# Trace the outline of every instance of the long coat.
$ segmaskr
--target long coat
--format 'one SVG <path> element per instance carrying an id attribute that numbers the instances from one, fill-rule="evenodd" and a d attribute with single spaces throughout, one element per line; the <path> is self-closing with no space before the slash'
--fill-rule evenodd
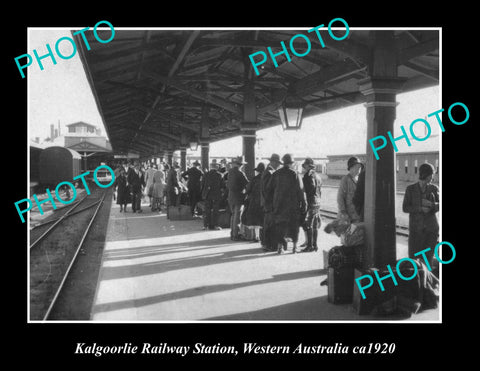
<path id="1" fill-rule="evenodd" d="M 271 188 L 271 178 L 275 170 L 272 166 L 268 165 L 265 170 L 262 174 L 261 179 L 261 205 L 265 213 L 271 212 L 273 208 L 273 192 Z"/>
<path id="2" fill-rule="evenodd" d="M 142 189 L 142 185 L 143 187 L 145 185 L 143 172 L 140 169 L 137 174 L 134 168 L 130 168 L 128 171 L 127 176 L 127 180 L 130 187 L 130 192 L 136 194 L 141 193 Z"/>
<path id="3" fill-rule="evenodd" d="M 182 174 L 182 178 L 186 179 L 187 181 L 187 185 L 189 192 L 199 193 L 201 192 L 203 173 L 201 170 L 194 166 L 193 166 L 187 170 L 183 173 Z"/>
<path id="4" fill-rule="evenodd" d="M 262 172 L 253 178 L 246 186 L 246 207 L 244 211 L 245 218 L 243 221 L 243 214 L 242 217 L 242 221 L 245 225 L 252 226 L 262 226 L 264 222 L 264 213 L 263 209 L 261 205 L 261 180 Z"/>
<path id="5" fill-rule="evenodd" d="M 172 167 L 173 168 L 170 168 L 166 176 L 166 191 L 169 192 L 174 192 L 175 188 L 180 189 L 180 186 L 178 180 L 178 175 L 176 170 Z"/>
<path id="6" fill-rule="evenodd" d="M 150 192 L 150 187 L 152 187 L 153 183 L 153 177 L 156 171 L 156 170 L 152 168 L 148 168 L 145 172 L 145 191 L 146 193 Z"/>
<path id="7" fill-rule="evenodd" d="M 127 178 L 124 174 L 123 176 L 119 175 L 115 178 L 114 187 L 116 188 L 117 192 L 117 197 L 116 203 L 121 205 L 126 204 L 131 202 L 129 187 L 127 185 Z"/>
<path id="8" fill-rule="evenodd" d="M 404 212 L 409 213 L 409 235 L 408 244 L 409 256 L 414 253 L 430 247 L 433 252 L 438 236 L 439 226 L 436 214 L 439 210 L 439 190 L 437 186 L 433 184 L 427 184 L 423 195 L 418 182 L 411 185 L 407 186 L 402 206 Z M 426 199 L 435 205 L 427 214 L 422 211 L 422 199 Z"/>
<path id="9" fill-rule="evenodd" d="M 243 204 L 245 197 L 245 188 L 248 183 L 248 180 L 243 172 L 240 171 L 238 167 L 234 167 L 228 171 L 228 177 L 227 183 L 228 191 L 228 201 L 230 206 L 236 205 Z"/>
<path id="10" fill-rule="evenodd" d="M 351 222 L 359 222 L 361 219 L 360 215 L 357 212 L 353 200 L 355 193 L 357 185 L 356 180 L 355 181 L 349 173 L 341 179 L 337 195 L 338 213 L 339 217 L 346 217 Z"/>
<path id="11" fill-rule="evenodd" d="M 273 216 L 275 223 L 284 222 L 292 222 L 297 221 L 299 225 L 300 215 L 306 212 L 306 202 L 299 175 L 293 170 L 287 167 L 282 167 L 282 168 L 274 172 L 271 179 L 271 188 L 273 191 Z"/>
<path id="12" fill-rule="evenodd" d="M 321 178 L 318 177 L 315 170 L 311 169 L 303 175 L 303 182 L 308 208 L 320 206 L 321 188 Z"/>
<path id="13" fill-rule="evenodd" d="M 202 199 L 207 200 L 215 200 L 220 201 L 222 194 L 222 188 L 224 188 L 224 181 L 221 173 L 214 169 L 211 169 L 204 177 L 202 189 Z"/>
<path id="14" fill-rule="evenodd" d="M 163 197 L 165 185 L 165 175 L 163 171 L 159 170 L 158 170 L 154 173 L 153 178 L 153 186 L 152 197 L 161 199 Z"/>

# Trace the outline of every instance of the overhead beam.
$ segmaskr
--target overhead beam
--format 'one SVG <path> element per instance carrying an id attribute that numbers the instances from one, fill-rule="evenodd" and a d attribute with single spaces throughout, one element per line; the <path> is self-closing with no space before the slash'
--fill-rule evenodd
<path id="1" fill-rule="evenodd" d="M 158 130 L 153 129 L 155 128 L 149 127 L 142 127 L 142 125 L 138 125 L 134 126 L 132 124 L 126 123 L 117 123 L 117 126 L 120 126 L 119 130 L 125 130 L 132 131 L 136 133 L 141 133 L 151 135 L 159 136 L 167 138 L 169 138 L 169 141 L 173 140 L 176 141 L 180 142 L 180 136 L 178 136 Z M 167 142 L 166 138 L 165 141 Z"/>
<path id="2" fill-rule="evenodd" d="M 402 49 L 397 52 L 397 63 L 400 65 L 404 64 L 412 59 L 417 57 L 422 56 L 435 51 L 439 49 L 439 37 L 435 37 L 428 40 Z"/>
<path id="3" fill-rule="evenodd" d="M 168 78 L 174 75 L 179 66 L 183 63 L 185 56 L 190 48 L 195 39 L 198 37 L 200 31 L 198 30 L 191 33 L 184 44 L 176 58 L 168 73 Z M 152 109 L 155 108 L 164 92 L 166 88 L 166 84 L 164 83 L 159 94 L 152 105 Z M 151 115 L 148 112 L 143 122 L 146 123 Z"/>
<path id="4" fill-rule="evenodd" d="M 434 71 L 428 69 L 412 62 L 405 62 L 404 65 L 405 66 L 412 70 L 421 74 L 437 82 L 439 82 L 439 74 L 438 70 Z"/>
<path id="5" fill-rule="evenodd" d="M 120 50 L 109 53 L 104 54 L 100 52 L 94 55 L 89 58 L 93 63 L 99 63 L 125 57 L 129 57 L 134 55 L 143 53 L 146 51 L 157 51 L 163 55 L 167 58 L 171 60 L 175 60 L 175 58 L 164 50 L 163 49 L 167 43 L 166 39 L 160 41 L 156 40 L 152 42 L 145 42 L 137 46 L 134 46 L 130 48 L 124 48 Z"/>
<path id="6" fill-rule="evenodd" d="M 298 80 L 291 86 L 292 93 L 298 96 L 303 96 L 315 93 L 335 84 L 336 83 L 355 74 L 366 70 L 368 68 L 364 65 L 359 65 L 348 59 L 340 63 L 337 63 L 321 69 L 316 72 Z"/>
<path id="7" fill-rule="evenodd" d="M 241 115 L 241 110 L 236 103 L 234 104 L 217 97 L 208 94 L 208 92 L 200 91 L 177 82 L 178 81 L 173 80 L 154 72 L 150 71 L 142 71 L 144 75 L 157 80 L 176 89 L 186 93 L 196 98 L 214 105 L 225 109 L 231 112 L 236 114 Z"/>

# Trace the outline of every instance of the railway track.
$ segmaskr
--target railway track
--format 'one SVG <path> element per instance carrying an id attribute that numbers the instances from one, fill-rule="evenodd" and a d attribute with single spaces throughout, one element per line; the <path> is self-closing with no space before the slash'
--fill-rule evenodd
<path id="1" fill-rule="evenodd" d="M 323 217 L 330 219 L 336 219 L 337 213 L 337 212 L 332 211 L 324 209 L 320 209 L 320 212 Z M 399 225 L 396 225 L 396 234 L 399 235 L 404 236 L 408 236 L 408 227 L 403 226 Z"/>
<path id="2" fill-rule="evenodd" d="M 31 320 L 48 320 L 58 298 L 62 291 L 78 256 L 83 254 L 84 243 L 99 211 L 102 206 L 108 191 L 100 188 L 94 188 L 91 194 L 81 200 L 70 208 L 60 217 L 37 226 L 36 236 L 30 246 L 30 303 L 29 312 Z M 79 210 L 78 205 L 84 205 L 87 199 L 93 202 Z"/>

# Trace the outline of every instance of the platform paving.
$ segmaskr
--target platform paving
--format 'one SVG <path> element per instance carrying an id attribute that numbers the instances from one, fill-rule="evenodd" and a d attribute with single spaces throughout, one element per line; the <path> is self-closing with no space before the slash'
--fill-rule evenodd
<path id="1" fill-rule="evenodd" d="M 239 321 L 395 321 L 400 319 L 391 317 L 360 316 L 355 313 L 351 304 L 333 305 L 327 301 L 327 287 L 319 285 L 326 277 L 321 250 L 326 250 L 340 243 L 338 236 L 323 233 L 323 227 L 319 237 L 319 252 L 292 254 L 290 244 L 288 251 L 281 255 L 264 252 L 258 242 L 232 242 L 229 237 L 229 230 L 211 231 L 202 231 L 202 220 L 172 221 L 167 219 L 165 213 L 152 212 L 143 204 L 143 213 L 120 213 L 118 204 L 112 203 L 102 264 L 91 316 L 92 320 L 109 322 L 126 321 L 130 322 L 145 321 Z M 439 321 L 439 309 L 425 311 L 411 317 L 407 321 Z M 398 237 L 398 258 L 406 255 L 406 239 Z"/>

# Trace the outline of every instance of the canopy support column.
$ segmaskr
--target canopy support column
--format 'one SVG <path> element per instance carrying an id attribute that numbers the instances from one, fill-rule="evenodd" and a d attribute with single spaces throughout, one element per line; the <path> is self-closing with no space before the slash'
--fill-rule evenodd
<path id="1" fill-rule="evenodd" d="M 364 218 L 366 231 L 367 254 L 365 263 L 365 267 L 383 267 L 387 264 L 393 264 L 396 260 L 396 234 L 395 201 L 396 194 L 395 153 L 392 146 L 388 145 L 379 152 L 380 157 L 377 161 L 368 140 L 378 136 L 388 137 L 387 132 L 394 133 L 394 123 L 396 116 L 396 94 L 401 91 L 404 80 L 397 78 L 397 67 L 394 32 L 381 31 L 375 33 L 375 41 L 370 68 L 370 77 L 359 82 L 360 91 L 366 96 L 367 138 L 366 158 Z"/>
<path id="2" fill-rule="evenodd" d="M 255 159 L 255 151 L 257 123 L 257 109 L 255 104 L 254 85 L 254 72 L 251 64 L 248 59 L 247 53 L 251 52 L 251 49 L 243 49 L 244 75 L 245 81 L 243 107 L 243 120 L 241 125 L 242 141 L 242 153 L 247 163 L 244 170 L 246 176 L 250 180 L 254 177 Z"/>
<path id="3" fill-rule="evenodd" d="M 186 147 L 182 147 L 180 150 L 180 168 L 182 172 L 186 171 Z"/>
<path id="4" fill-rule="evenodd" d="M 210 140 L 209 125 L 209 108 L 205 103 L 202 107 L 202 113 L 200 127 L 199 141 L 201 148 L 201 166 L 203 171 L 208 171 L 210 162 L 209 159 L 209 144 Z"/>

